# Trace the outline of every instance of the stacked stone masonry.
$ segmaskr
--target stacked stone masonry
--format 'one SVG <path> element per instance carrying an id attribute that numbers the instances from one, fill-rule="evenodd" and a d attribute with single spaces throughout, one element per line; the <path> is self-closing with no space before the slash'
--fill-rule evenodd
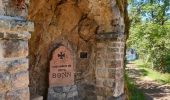
<path id="1" fill-rule="evenodd" d="M 48 100 L 79 100 L 78 97 L 79 99 L 78 95 L 77 86 L 75 85 L 71 85 L 73 86 L 55 87 L 49 88 L 48 95 Z"/>
<path id="2" fill-rule="evenodd" d="M 4 16 L 0 16 L 0 100 L 29 100 L 30 98 L 30 94 L 28 84 L 29 86 L 29 74 L 28 70 L 29 66 L 28 53 L 28 40 L 30 37 L 31 36 L 29 32 L 33 31 L 34 27 L 33 28 L 33 23 L 27 21 L 23 19 L 15 17 Z"/>
<path id="3" fill-rule="evenodd" d="M 120 100 L 122 100 L 125 98 L 123 97 L 124 91 L 124 82 L 123 74 L 124 54 L 124 46 L 125 48 L 124 36 L 120 34 L 114 33 L 107 33 L 103 34 L 97 34 L 96 49 L 96 84 L 97 100 L 118 100 L 118 96 Z"/>

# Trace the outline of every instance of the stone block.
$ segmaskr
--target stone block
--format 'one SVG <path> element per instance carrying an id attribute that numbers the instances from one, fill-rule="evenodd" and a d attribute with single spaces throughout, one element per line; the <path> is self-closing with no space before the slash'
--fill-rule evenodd
<path id="1" fill-rule="evenodd" d="M 28 87 L 29 83 L 29 74 L 27 70 L 26 72 L 22 72 L 20 73 L 14 74 L 11 76 L 12 82 L 12 89 L 15 90 L 24 88 Z"/>
<path id="2" fill-rule="evenodd" d="M 113 79 L 106 79 L 103 81 L 103 85 L 106 87 L 112 88 L 115 84 L 115 80 Z"/>
<path id="3" fill-rule="evenodd" d="M 67 100 L 74 100 L 74 97 L 69 97 L 71 98 L 67 98 Z"/>
<path id="4" fill-rule="evenodd" d="M 123 42 L 115 41 L 113 42 L 109 42 L 109 45 L 107 46 L 112 47 L 120 47 L 118 48 L 123 47 L 125 46 L 125 43 Z"/>
<path id="5" fill-rule="evenodd" d="M 114 97 L 117 97 L 123 94 L 124 92 L 124 78 L 119 79 L 121 80 L 116 80 L 114 91 L 114 95 L 113 93 Z"/>
<path id="6" fill-rule="evenodd" d="M 11 82 L 10 78 L 11 78 L 10 74 L 6 73 L 0 73 L 0 94 L 4 93 L 10 90 L 11 90 L 12 86 L 11 87 Z"/>
<path id="7" fill-rule="evenodd" d="M 106 78 L 107 77 L 107 73 L 109 71 L 105 68 L 97 68 L 96 71 L 96 78 Z"/>
<path id="8" fill-rule="evenodd" d="M 88 100 L 89 98 L 88 97 L 92 98 L 95 97 L 96 97 L 96 88 L 95 84 L 83 83 L 81 84 L 79 84 L 78 87 L 78 92 L 79 94 L 78 95 L 79 99 L 77 100 Z M 95 98 L 94 100 L 96 100 Z"/>
<path id="9" fill-rule="evenodd" d="M 100 54 L 105 54 L 105 53 L 107 49 L 105 48 L 96 48 L 96 50 L 97 52 L 95 53 Z"/>
<path id="10" fill-rule="evenodd" d="M 78 92 L 76 91 L 72 91 L 74 92 L 69 92 L 65 95 L 67 95 L 67 98 L 71 98 L 77 96 L 78 96 Z"/>
<path id="11" fill-rule="evenodd" d="M 106 63 L 106 67 L 109 68 L 120 68 L 121 66 L 121 62 L 122 64 L 121 60 L 107 60 Z"/>
<path id="12" fill-rule="evenodd" d="M 116 79 L 119 80 L 124 76 L 124 72 L 123 68 L 119 69 L 116 69 L 115 76 Z"/>
<path id="13" fill-rule="evenodd" d="M 103 84 L 104 80 L 101 78 L 99 79 L 98 77 L 96 80 L 96 86 L 99 87 L 103 87 L 104 85 Z"/>
<path id="14" fill-rule="evenodd" d="M 119 48 L 108 48 L 107 52 L 112 54 L 112 53 L 116 52 L 114 53 L 119 52 Z"/>
<path id="15" fill-rule="evenodd" d="M 61 93 L 63 92 L 63 87 L 51 87 L 51 90 L 52 88 L 54 92 Z"/>
<path id="16" fill-rule="evenodd" d="M 18 34 L 13 34 L 9 33 L 5 35 L 7 36 L 4 38 L 8 38 L 11 39 L 9 38 L 13 39 L 17 39 L 18 38 Z"/>
<path id="17" fill-rule="evenodd" d="M 25 31 L 21 32 L 13 31 L 3 31 L 5 32 L 0 32 L 0 39 L 18 39 L 27 40 L 31 38 L 31 34 L 30 33 Z"/>
<path id="18" fill-rule="evenodd" d="M 84 90 L 89 91 L 95 91 L 95 86 L 91 84 L 84 84 Z"/>
<path id="19" fill-rule="evenodd" d="M 5 94 L 0 94 L 0 100 L 5 100 Z"/>
<path id="20" fill-rule="evenodd" d="M 23 73 L 11 74 L 13 75 L 6 73 L 0 73 L 0 91 L 1 89 L 0 93 L 4 93 L 8 91 L 16 90 L 21 89 L 28 87 L 29 81 L 29 77 L 28 72 L 21 72 Z"/>
<path id="21" fill-rule="evenodd" d="M 108 71 L 108 78 L 113 79 L 115 79 L 116 71 L 117 70 L 113 68 L 109 68 Z"/>
<path id="22" fill-rule="evenodd" d="M 124 59 L 125 57 L 124 51 L 122 54 L 121 52 L 121 59 Z"/>
<path id="23" fill-rule="evenodd" d="M 125 63 L 124 58 L 121 60 L 121 64 L 120 68 L 124 68 Z"/>
<path id="24" fill-rule="evenodd" d="M 124 48 L 125 48 L 125 43 L 123 42 L 121 42 L 121 47 Z"/>
<path id="25" fill-rule="evenodd" d="M 25 21 L 25 22 L 21 20 L 13 20 L 11 21 L 10 22 L 10 26 L 12 26 L 8 28 L 10 28 L 10 31 L 32 31 L 32 28 L 31 30 L 32 26 L 31 27 L 32 23 L 30 22 Z"/>
<path id="26" fill-rule="evenodd" d="M 107 95 L 106 100 L 117 100 L 112 96 L 108 96 Z"/>
<path id="27" fill-rule="evenodd" d="M 97 96 L 97 100 L 104 100 L 106 99 L 102 96 Z"/>
<path id="28" fill-rule="evenodd" d="M 66 86 L 54 87 L 50 87 L 48 90 L 48 100 L 65 100 L 67 98 L 67 100 L 68 100 L 68 98 L 73 98 L 77 96 L 78 96 L 77 87 L 76 85 L 72 85 L 70 86 Z"/>
<path id="29" fill-rule="evenodd" d="M 97 59 L 100 59 L 105 60 L 107 56 L 105 53 L 106 52 L 101 52 L 97 51 L 96 56 Z"/>
<path id="30" fill-rule="evenodd" d="M 10 30 L 10 22 L 6 21 L 1 19 L 0 22 L 0 28 L 2 33 L 2 29 L 3 31 L 6 30 Z"/>
<path id="31" fill-rule="evenodd" d="M 46 100 L 64 100 L 66 97 L 66 93 L 57 93 L 53 92 L 53 93 L 48 92 L 48 99 Z"/>
<path id="32" fill-rule="evenodd" d="M 120 52 L 123 53 L 124 53 L 125 48 L 124 50 L 124 48 L 120 48 Z"/>
<path id="33" fill-rule="evenodd" d="M 49 88 L 49 92 L 52 91 L 50 92 L 63 93 L 64 92 L 65 93 L 69 92 L 72 91 L 70 92 L 77 91 L 77 86 L 76 85 L 73 85 L 69 86 L 62 86 L 58 87 L 60 86 L 52 87 Z"/>
<path id="34" fill-rule="evenodd" d="M 123 36 L 120 35 L 120 37 L 118 33 L 120 32 L 105 32 L 103 33 L 96 34 L 96 38 L 98 41 L 101 40 L 110 40 L 114 41 L 112 40 L 116 41 L 120 41 L 121 40 Z"/>
<path id="35" fill-rule="evenodd" d="M 106 44 L 103 42 L 98 42 L 96 46 L 98 48 L 105 48 Z"/>
<path id="36" fill-rule="evenodd" d="M 102 87 L 97 87 L 97 91 L 96 89 L 97 95 L 97 100 L 107 100 L 106 97 L 109 96 L 113 96 L 113 89 L 112 88 Z"/>
<path id="37" fill-rule="evenodd" d="M 25 59 L 16 60 L 9 65 L 10 67 L 8 67 L 7 72 L 11 73 L 9 74 L 19 73 L 17 72 L 27 71 L 29 66 L 29 62 L 27 58 L 23 58 Z M 10 65 L 11 65 L 12 66 L 10 66 Z"/>
<path id="38" fill-rule="evenodd" d="M 2 16 L 0 16 L 0 29 L 1 33 L 3 31 L 15 31 L 19 32 L 23 31 L 21 32 L 26 31 L 30 31 L 30 32 L 34 31 L 34 23 L 27 21 L 17 17 Z"/>
<path id="39" fill-rule="evenodd" d="M 113 59 L 111 60 L 116 59 L 114 60 L 119 59 L 121 58 L 121 54 L 119 53 L 108 53 L 107 56 L 108 59 Z"/>
<path id="40" fill-rule="evenodd" d="M 96 62 L 96 67 L 105 67 L 105 61 L 102 59 L 97 59 Z"/>
<path id="41" fill-rule="evenodd" d="M 6 39 L 20 39 L 27 40 L 31 38 L 31 34 L 28 32 L 23 31 L 25 32 L 13 32 L 9 31 L 8 33 L 7 31 L 4 37 Z"/>
<path id="42" fill-rule="evenodd" d="M 74 95 L 74 100 L 80 100 L 79 97 L 79 95 L 75 96 Z M 93 98 L 93 100 L 94 100 L 94 99 Z"/>
<path id="43" fill-rule="evenodd" d="M 121 47 L 121 42 L 109 42 L 109 47 Z"/>
<path id="44" fill-rule="evenodd" d="M 11 74 L 17 73 L 23 71 L 27 71 L 28 69 L 28 59 L 26 58 L 22 58 L 24 59 L 9 60 L 11 61 L 6 60 L 8 61 L 0 61 L 0 72 L 7 72 Z"/>
<path id="45" fill-rule="evenodd" d="M 119 34 L 117 38 L 117 40 L 123 42 L 121 43 L 125 42 L 126 37 L 125 39 L 126 36 L 123 34 Z"/>
<path id="46" fill-rule="evenodd" d="M 109 87 L 105 87 L 105 91 L 107 98 L 109 96 L 113 96 L 113 88 Z"/>
<path id="47" fill-rule="evenodd" d="M 106 96 L 106 91 L 105 87 L 96 87 L 96 92 L 97 96 Z"/>
<path id="48" fill-rule="evenodd" d="M 43 100 L 43 96 L 35 95 L 37 96 L 34 96 L 30 99 L 33 100 Z"/>
<path id="49" fill-rule="evenodd" d="M 0 51 L 1 51 L 0 54 L 2 58 L 7 58 L 20 57 L 24 57 L 28 56 L 28 42 L 27 41 L 17 40 L 1 40 L 0 43 L 0 48 L 1 46 Z"/>
<path id="50" fill-rule="evenodd" d="M 73 86 L 64 86 L 63 88 L 63 92 L 68 92 L 73 91 L 71 92 L 76 91 L 77 91 L 77 86 L 75 85 L 71 85 Z"/>
<path id="51" fill-rule="evenodd" d="M 0 32 L 0 39 L 3 38 L 4 38 L 4 32 Z"/>
<path id="52" fill-rule="evenodd" d="M 27 0 L 23 1 L 25 2 L 19 1 L 15 1 L 11 0 L 13 1 L 9 0 L 1 0 L 1 2 L 2 2 L 0 6 L 1 6 L 0 9 L 1 12 L 2 10 L 1 15 L 15 16 L 19 16 L 26 17 L 28 12 L 28 9 L 26 5 L 28 5 L 27 1 L 26 3 Z"/>
<path id="53" fill-rule="evenodd" d="M 29 88 L 27 88 L 23 89 L 14 91 L 10 91 L 6 93 L 6 95 L 5 100 L 30 100 Z"/>
<path id="54" fill-rule="evenodd" d="M 97 100 L 97 97 L 95 96 L 91 96 L 87 95 L 87 97 L 83 100 Z M 81 99 L 76 99 L 79 100 Z"/>

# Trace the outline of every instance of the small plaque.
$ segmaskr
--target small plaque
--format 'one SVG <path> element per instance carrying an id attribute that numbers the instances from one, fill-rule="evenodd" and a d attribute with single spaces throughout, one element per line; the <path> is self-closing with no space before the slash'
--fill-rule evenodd
<path id="1" fill-rule="evenodd" d="M 52 58 L 50 62 L 50 66 L 49 79 L 49 83 L 50 87 L 57 86 L 62 86 L 73 85 L 74 83 L 74 72 L 73 61 L 73 57 L 69 49 L 63 46 L 61 46 L 55 50 L 52 55 Z"/>
<path id="2" fill-rule="evenodd" d="M 87 52 L 80 52 L 80 58 L 87 58 Z"/>

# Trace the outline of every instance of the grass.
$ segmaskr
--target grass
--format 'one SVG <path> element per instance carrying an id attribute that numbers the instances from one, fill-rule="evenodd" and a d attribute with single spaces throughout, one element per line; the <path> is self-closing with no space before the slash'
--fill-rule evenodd
<path id="1" fill-rule="evenodd" d="M 151 79 L 152 80 L 156 81 L 161 84 L 170 84 L 170 74 L 168 73 L 161 73 L 155 70 L 151 69 L 152 68 L 148 66 L 151 64 L 144 64 L 141 60 L 138 60 L 134 61 L 135 65 L 137 65 L 137 67 L 140 67 L 140 73 L 141 71 L 143 76 L 141 78 L 147 77 Z"/>
<path id="2" fill-rule="evenodd" d="M 165 66 L 165 71 L 169 73 L 170 73 L 170 53 L 169 51 L 169 55 L 168 55 L 164 58 L 166 58 L 166 63 L 164 63 L 168 66 Z"/>
<path id="3" fill-rule="evenodd" d="M 136 88 L 135 84 L 134 84 L 133 80 L 131 80 L 126 74 L 125 77 L 125 83 L 127 87 L 127 90 L 126 91 L 128 95 L 129 99 L 130 100 L 144 100 L 144 96 L 143 92 Z"/>
<path id="4" fill-rule="evenodd" d="M 151 69 L 150 64 L 147 63 L 147 64 L 140 60 L 136 60 L 136 61 L 131 62 L 134 63 L 139 69 L 142 75 L 141 78 L 146 78 L 147 76 L 147 78 L 152 80 L 155 81 L 156 81 L 161 84 L 170 84 L 170 73 L 161 73 L 155 70 Z M 129 76 L 125 74 L 125 87 L 127 87 L 127 90 L 125 90 L 129 92 L 127 92 L 129 99 L 127 100 L 145 100 L 145 98 L 143 92 L 136 87 L 134 81 L 128 77 Z"/>

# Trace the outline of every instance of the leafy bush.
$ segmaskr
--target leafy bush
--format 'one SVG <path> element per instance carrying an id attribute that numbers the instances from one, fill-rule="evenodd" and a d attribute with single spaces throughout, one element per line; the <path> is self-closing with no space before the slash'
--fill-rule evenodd
<path id="1" fill-rule="evenodd" d="M 131 25 L 129 38 L 127 42 L 128 47 L 130 48 L 134 48 L 138 52 L 140 59 L 146 60 L 145 61 L 145 63 L 150 62 L 152 62 L 152 68 L 162 72 L 170 69 L 169 66 L 170 66 L 168 62 L 167 64 L 167 55 L 169 54 L 168 51 L 170 51 L 170 22 L 169 18 L 170 12 L 169 14 L 170 8 L 170 4 L 169 0 L 130 0 L 129 4 L 129 16 L 131 21 Z"/>

